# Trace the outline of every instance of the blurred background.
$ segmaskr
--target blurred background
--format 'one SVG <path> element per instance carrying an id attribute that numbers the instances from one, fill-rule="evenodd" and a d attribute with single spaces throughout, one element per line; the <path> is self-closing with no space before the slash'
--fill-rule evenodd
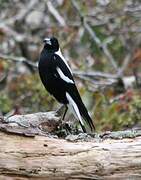
<path id="1" fill-rule="evenodd" d="M 141 64 L 141 0 L 135 0 L 72 0 L 68 1 L 64 0 L 8 0 L 0 0 L 0 114 L 7 116 L 17 114 L 31 113 L 42 111 L 56 110 L 59 105 L 46 91 L 40 81 L 37 69 L 37 65 L 40 53 L 43 47 L 42 39 L 46 37 L 55 36 L 58 38 L 63 54 L 71 67 L 73 71 L 77 86 L 84 102 L 89 111 L 98 131 L 126 129 L 134 127 L 138 128 L 141 124 L 141 90 L 140 70 Z M 67 118 L 72 119 L 72 115 L 68 113 Z"/>

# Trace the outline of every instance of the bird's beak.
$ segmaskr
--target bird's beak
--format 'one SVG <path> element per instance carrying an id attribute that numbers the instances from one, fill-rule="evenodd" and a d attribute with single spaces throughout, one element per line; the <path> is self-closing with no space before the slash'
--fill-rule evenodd
<path id="1" fill-rule="evenodd" d="M 52 45 L 51 44 L 50 38 L 46 38 L 42 41 L 46 44 Z"/>

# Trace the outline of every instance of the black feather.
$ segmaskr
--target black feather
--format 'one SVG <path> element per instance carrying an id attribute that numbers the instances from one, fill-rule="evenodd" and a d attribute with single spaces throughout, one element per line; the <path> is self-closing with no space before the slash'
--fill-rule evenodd
<path id="1" fill-rule="evenodd" d="M 85 106 L 83 103 L 76 86 L 71 72 L 69 67 L 68 66 L 60 56 L 55 53 L 59 50 L 59 44 L 56 38 L 52 38 L 50 39 L 45 39 L 45 45 L 41 53 L 38 67 L 41 80 L 48 92 L 55 97 L 57 101 L 65 105 L 69 105 L 69 101 L 67 98 L 66 93 L 68 93 L 75 103 L 79 111 L 79 112 L 83 119 L 88 125 L 91 129 L 91 131 L 94 131 L 95 127 L 94 127 L 92 119 L 91 119 Z M 70 83 L 66 81 L 62 78 L 61 77 L 57 70 L 57 68 L 59 68 L 65 77 L 69 79 Z M 83 123 L 79 117 L 80 124 L 84 132 L 86 132 L 86 129 Z"/>

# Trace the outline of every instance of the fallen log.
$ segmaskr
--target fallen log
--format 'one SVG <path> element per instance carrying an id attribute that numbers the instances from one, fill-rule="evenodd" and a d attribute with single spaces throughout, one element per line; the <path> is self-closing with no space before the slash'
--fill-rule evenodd
<path id="1" fill-rule="evenodd" d="M 23 179 L 21 180 L 30 179 L 50 179 L 48 180 L 78 179 L 141 179 L 141 132 L 137 131 L 119 132 L 119 134 L 123 136 L 118 136 L 118 132 L 114 133 L 105 133 L 94 137 L 82 133 L 81 135 L 70 135 L 65 139 L 55 138 L 52 136 L 36 135 L 27 137 L 25 136 L 19 136 L 18 133 L 13 135 L 14 130 L 7 135 L 8 130 L 4 132 L 0 131 L 0 179 Z M 7 126 L 5 123 L 1 122 L 0 126 L 1 128 L 3 123 Z M 16 127 L 12 125 L 11 129 Z M 30 127 L 24 127 L 25 129 Z"/>

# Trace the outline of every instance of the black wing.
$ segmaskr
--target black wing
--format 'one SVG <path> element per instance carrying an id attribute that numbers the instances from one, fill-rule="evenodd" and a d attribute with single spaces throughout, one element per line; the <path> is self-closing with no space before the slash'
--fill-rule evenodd
<path id="1" fill-rule="evenodd" d="M 64 61 L 57 55 L 55 55 L 55 59 L 54 57 L 56 67 L 60 68 L 64 75 L 72 81 L 73 83 L 65 81 L 62 78 L 62 82 L 63 80 L 66 87 L 65 91 L 70 95 L 75 102 L 79 110 L 80 114 L 86 122 L 90 127 L 93 132 L 95 128 L 93 124 L 92 119 L 91 119 L 85 106 L 83 103 L 79 93 L 76 86 L 71 72 Z M 58 78 L 61 78 L 61 76 L 59 75 L 60 77 Z"/>
<path id="2" fill-rule="evenodd" d="M 59 55 L 55 54 L 54 57 L 54 68 L 56 68 L 56 71 L 58 67 L 66 77 L 70 79 L 70 80 L 74 82 L 73 76 L 72 73 L 68 67 L 67 62 L 65 63 L 61 58 Z M 59 76 L 60 76 L 60 75 L 58 72 Z"/>

